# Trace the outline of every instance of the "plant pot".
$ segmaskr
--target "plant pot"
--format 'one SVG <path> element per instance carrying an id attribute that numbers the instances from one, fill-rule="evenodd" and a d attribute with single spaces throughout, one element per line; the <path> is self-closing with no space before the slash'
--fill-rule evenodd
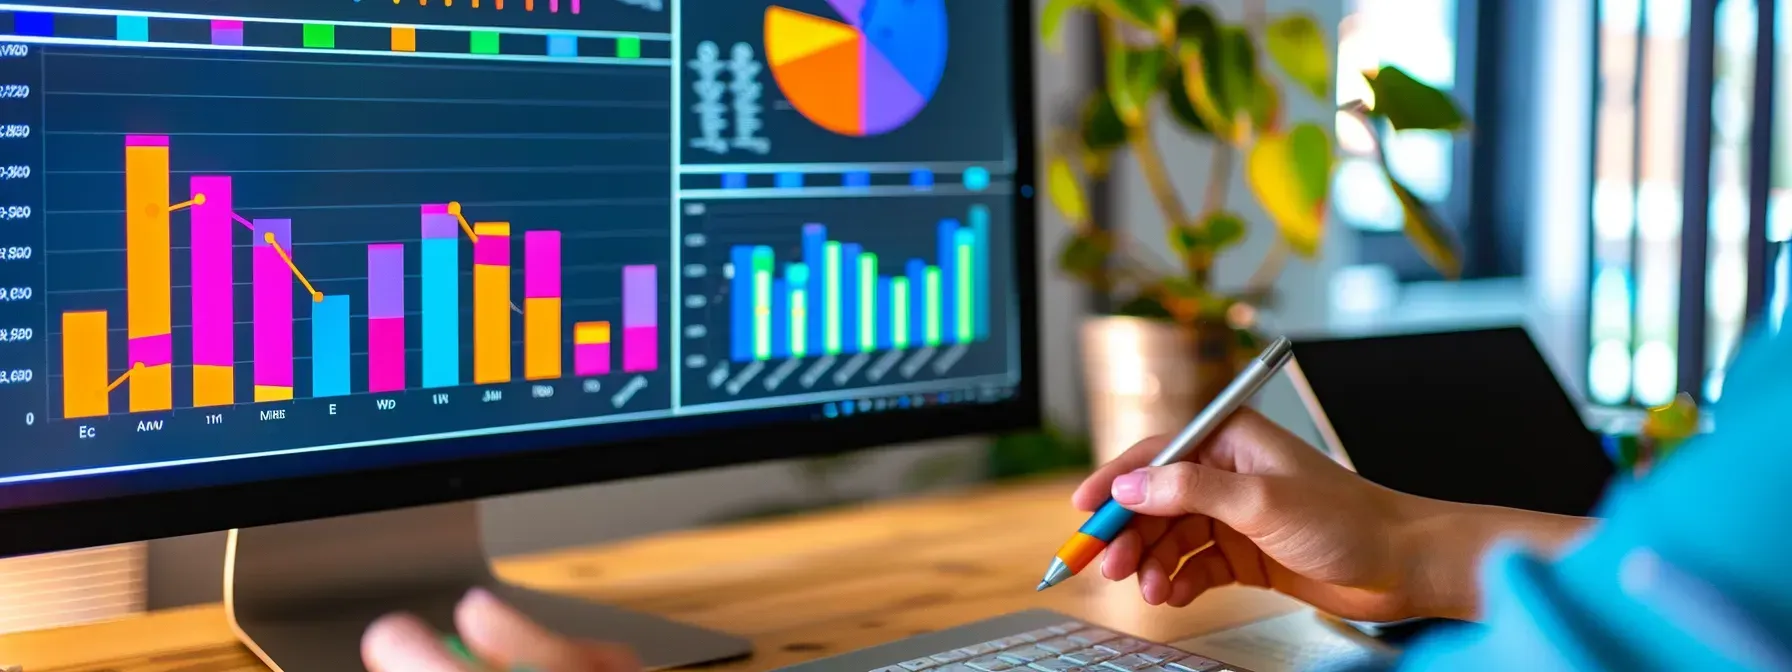
<path id="1" fill-rule="evenodd" d="M 1179 431 L 1235 377 L 1237 370 L 1236 341 L 1230 329 L 1222 325 L 1194 328 L 1173 323 L 1133 317 L 1103 317 L 1086 320 L 1082 328 L 1082 345 L 1093 455 L 1096 465 L 1108 462 L 1145 437 Z"/>

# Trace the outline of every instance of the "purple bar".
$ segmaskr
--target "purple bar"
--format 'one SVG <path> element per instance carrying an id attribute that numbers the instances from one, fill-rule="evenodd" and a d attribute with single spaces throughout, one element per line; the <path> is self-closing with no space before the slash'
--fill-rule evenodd
<path id="1" fill-rule="evenodd" d="M 291 255 L 291 219 L 257 219 L 252 222 L 255 234 L 253 252 L 254 385 L 293 388 L 293 301 L 295 280 L 291 270 L 273 245 L 267 241 L 266 234 L 272 233 L 282 249 Z"/>
<path id="2" fill-rule="evenodd" d="M 193 342 L 193 365 L 234 366 L 233 237 L 233 195 L 231 178 L 227 176 L 192 176 L 190 180 L 190 193 L 194 199 L 203 194 L 205 202 L 191 207 L 191 291 Z"/>
<path id="3" fill-rule="evenodd" d="M 404 247 L 400 244 L 385 243 L 368 245 L 367 250 L 368 288 L 368 317 L 373 318 L 402 318 L 404 314 Z"/>
<path id="4" fill-rule="evenodd" d="M 657 302 L 657 267 L 653 265 L 624 266 L 622 284 L 623 370 L 627 372 L 654 371 L 657 367 L 658 355 Z"/>
<path id="5" fill-rule="evenodd" d="M 509 266 L 511 262 L 510 245 L 510 235 L 480 234 L 479 238 L 474 247 L 474 263 L 484 265 Z"/>
<path id="6" fill-rule="evenodd" d="M 162 135 L 127 135 L 125 139 L 125 145 L 128 147 L 169 147 L 169 140 L 168 136 Z"/>
<path id="7" fill-rule="evenodd" d="M 575 368 L 575 375 L 581 376 L 605 375 L 610 373 L 611 343 L 595 343 L 593 344 L 576 344 L 574 348 Z"/>
<path id="8" fill-rule="evenodd" d="M 426 204 L 421 207 L 421 237 L 425 239 L 455 239 L 460 235 L 458 228 L 458 219 L 453 215 L 447 214 L 445 205 L 430 205 Z"/>
<path id="9" fill-rule="evenodd" d="M 529 231 L 525 233 L 525 298 L 561 298 L 561 231 L 539 231 Z"/>
<path id="10" fill-rule="evenodd" d="M 167 365 L 172 363 L 172 339 L 170 334 L 157 335 L 128 339 L 128 355 L 130 364 L 135 365 L 140 363 L 145 366 Z"/>

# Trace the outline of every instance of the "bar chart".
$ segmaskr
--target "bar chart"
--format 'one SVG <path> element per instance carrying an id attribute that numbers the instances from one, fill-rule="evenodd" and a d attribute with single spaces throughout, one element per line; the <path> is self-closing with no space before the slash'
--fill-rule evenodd
<path id="1" fill-rule="evenodd" d="M 991 226 L 995 205 L 972 198 L 934 198 L 923 201 L 890 200 L 874 203 L 851 199 L 805 203 L 799 216 L 789 204 L 715 202 L 686 205 L 686 278 L 701 277 L 708 282 L 685 280 L 683 291 L 704 296 L 696 308 L 687 299 L 685 321 L 704 325 L 685 334 L 685 400 L 695 403 L 806 394 L 972 376 L 1001 367 L 1008 352 L 1000 326 L 1009 304 L 1004 268 L 991 268 L 1011 242 Z M 815 212 L 835 214 L 832 218 L 813 218 Z"/>
<path id="2" fill-rule="evenodd" d="M 609 374 L 608 322 L 563 323 L 561 230 L 530 230 L 523 233 L 523 296 L 520 309 L 512 297 L 511 222 L 468 222 L 459 203 L 422 204 L 416 240 L 365 244 L 365 288 L 359 295 L 320 292 L 303 271 L 293 219 L 244 217 L 231 210 L 236 201 L 230 175 L 192 175 L 185 200 L 170 205 L 170 137 L 128 134 L 124 141 L 127 357 L 121 371 L 106 370 L 111 315 L 105 310 L 69 310 L 62 313 L 63 417 L 71 418 L 267 402 L 403 391 L 416 379 L 422 388 L 510 383 L 513 379 L 513 311 L 523 315 L 523 378 L 533 381 L 561 379 L 567 341 L 579 348 L 578 333 L 601 332 L 603 351 L 582 351 L 576 368 L 582 376 Z M 658 265 L 636 264 L 621 267 L 622 373 L 652 372 L 659 368 Z M 175 399 L 174 373 L 170 227 L 171 213 L 190 210 L 191 308 L 190 399 Z M 245 250 L 252 266 L 252 392 L 246 400 L 237 398 L 233 270 L 238 249 Z M 413 377 L 407 364 L 406 257 L 411 246 L 427 261 L 417 281 L 423 297 L 421 376 Z M 459 243 L 463 229 L 472 241 L 472 377 L 458 375 L 462 357 Z M 301 391 L 295 381 L 296 313 L 309 312 L 310 390 Z M 357 304 L 364 306 L 365 386 L 352 385 L 351 342 Z M 109 393 L 122 386 L 128 388 L 128 408 L 112 409 Z"/>

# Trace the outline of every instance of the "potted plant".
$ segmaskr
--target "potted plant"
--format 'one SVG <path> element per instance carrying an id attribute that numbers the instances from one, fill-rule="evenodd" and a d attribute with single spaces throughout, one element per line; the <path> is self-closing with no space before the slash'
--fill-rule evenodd
<path id="1" fill-rule="evenodd" d="M 1051 131 L 1044 190 L 1074 229 L 1056 258 L 1059 270 L 1086 283 L 1116 307 L 1111 314 L 1090 319 L 1081 331 L 1096 459 L 1105 460 L 1143 436 L 1176 429 L 1215 396 L 1259 346 L 1258 310 L 1273 306 L 1272 284 L 1290 257 L 1315 257 L 1323 237 L 1337 148 L 1325 124 L 1284 120 L 1282 98 L 1290 93 L 1331 101 L 1334 68 L 1324 34 L 1314 17 L 1298 12 L 1268 17 L 1260 0 L 1247 0 L 1243 22 L 1228 24 L 1205 3 L 1182 4 L 1175 0 L 1050 0 L 1042 14 L 1042 36 L 1051 45 L 1071 14 L 1097 21 L 1107 84 L 1084 100 L 1073 121 Z M 1374 140 L 1387 183 L 1404 208 L 1404 231 L 1431 265 L 1449 279 L 1460 273 L 1459 244 L 1422 200 L 1389 173 L 1382 140 L 1389 134 L 1414 129 L 1459 131 L 1467 120 L 1448 96 L 1392 66 L 1362 74 L 1374 96 L 1338 107 L 1341 118 L 1352 119 Z M 1085 197 L 1086 181 L 1102 178 L 1122 155 L 1135 162 L 1166 222 L 1168 255 L 1142 248 L 1152 243 L 1131 239 L 1121 226 L 1103 226 Z M 1169 167 L 1153 142 L 1153 129 L 1167 123 L 1214 146 L 1202 200 L 1191 208 L 1171 181 Z M 1214 262 L 1259 227 L 1276 237 L 1257 271 L 1241 289 L 1227 291 L 1215 286 Z M 1262 228 L 1227 206 L 1227 192 L 1236 164 L 1242 164 L 1244 176 L 1269 222 Z"/>

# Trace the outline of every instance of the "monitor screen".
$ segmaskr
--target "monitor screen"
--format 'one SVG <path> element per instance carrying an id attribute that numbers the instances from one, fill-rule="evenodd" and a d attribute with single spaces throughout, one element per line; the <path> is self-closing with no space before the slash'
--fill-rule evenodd
<path id="1" fill-rule="evenodd" d="M 0 509 L 396 467 L 511 452 L 588 447 L 753 425 L 830 421 L 1008 401 L 1023 384 L 1019 212 L 1017 107 L 1012 82 L 1015 19 L 1008 3 L 935 0 L 67 0 L 0 4 L 0 429 Z"/>

